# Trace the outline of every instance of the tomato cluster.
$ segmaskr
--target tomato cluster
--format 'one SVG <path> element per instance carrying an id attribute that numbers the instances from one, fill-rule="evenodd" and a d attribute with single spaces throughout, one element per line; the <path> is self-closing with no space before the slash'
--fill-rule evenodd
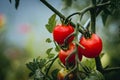
<path id="1" fill-rule="evenodd" d="M 84 47 L 78 46 L 77 50 L 78 50 L 77 52 L 79 60 L 83 59 L 82 58 L 82 55 L 88 58 L 93 58 L 97 57 L 100 53 L 102 49 L 102 41 L 100 37 L 96 34 L 90 34 L 92 35 L 86 38 L 84 35 L 80 38 L 79 44 L 80 44 Z M 53 37 L 56 42 L 60 45 L 63 45 L 67 37 L 74 32 L 74 28 L 70 25 L 65 25 L 61 24 L 56 26 L 55 27 L 53 31 Z M 71 55 L 68 59 L 68 63 L 71 64 L 75 64 L 75 53 L 73 53 L 74 49 L 76 48 L 74 43 L 72 43 L 72 42 L 74 38 L 73 34 L 68 40 L 67 44 L 68 42 L 68 46 L 69 45 L 67 50 L 65 50 L 61 49 L 59 52 L 59 58 L 61 62 L 65 65 L 66 63 L 66 58 L 70 55 Z"/>
<path id="2" fill-rule="evenodd" d="M 66 25 L 60 24 L 56 26 L 55 27 L 53 31 L 53 37 L 56 42 L 60 45 L 63 45 L 65 41 L 65 40 L 68 36 L 74 32 L 74 28 L 70 25 Z M 67 44 L 68 42 L 68 49 L 66 50 L 61 49 L 59 52 L 59 58 L 61 62 L 65 65 L 66 63 L 66 58 L 71 54 L 73 55 L 70 56 L 68 60 L 68 64 L 71 65 L 75 64 L 75 53 L 72 54 L 72 51 L 73 52 L 75 48 L 75 44 L 73 43 L 72 42 L 74 38 L 73 34 L 71 37 L 70 35 L 70 39 L 69 37 Z M 82 59 L 82 55 L 80 54 L 78 56 L 80 61 Z"/>

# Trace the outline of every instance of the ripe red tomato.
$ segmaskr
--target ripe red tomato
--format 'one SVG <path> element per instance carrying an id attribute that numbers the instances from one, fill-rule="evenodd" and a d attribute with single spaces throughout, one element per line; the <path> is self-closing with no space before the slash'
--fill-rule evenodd
<path id="1" fill-rule="evenodd" d="M 67 57 L 68 56 L 71 54 L 71 51 L 72 53 L 75 48 L 75 45 L 72 43 L 69 44 L 69 49 L 67 50 L 63 50 L 61 49 L 59 53 L 59 58 L 61 62 L 65 65 L 65 60 Z M 69 58 L 68 62 L 70 65 L 75 64 L 75 54 L 74 54 Z M 82 58 L 82 54 L 81 56 L 79 52 L 79 56 L 78 54 L 79 58 L 80 61 Z"/>
<path id="2" fill-rule="evenodd" d="M 53 37 L 56 42 L 61 45 L 65 42 L 64 41 L 68 35 L 69 35 L 74 32 L 74 28 L 70 25 L 66 25 L 61 24 L 57 25 L 56 25 L 53 31 Z M 68 43 L 72 42 L 74 38 L 74 36 L 71 36 L 68 41 Z"/>
<path id="3" fill-rule="evenodd" d="M 67 75 L 69 71 L 64 68 L 63 68 L 58 72 L 57 76 L 57 80 L 64 80 L 65 76 Z M 70 74 L 69 74 L 68 78 L 70 78 L 66 80 L 73 80 L 74 76 L 72 73 Z"/>
<path id="4" fill-rule="evenodd" d="M 93 58 L 97 57 L 100 53 L 102 49 L 102 42 L 101 38 L 97 35 L 96 34 L 92 34 L 90 38 L 86 39 L 83 35 L 81 38 L 79 43 L 84 47 L 86 48 L 84 49 L 79 46 L 78 48 L 79 52 L 80 53 L 85 56 L 89 58 Z"/>

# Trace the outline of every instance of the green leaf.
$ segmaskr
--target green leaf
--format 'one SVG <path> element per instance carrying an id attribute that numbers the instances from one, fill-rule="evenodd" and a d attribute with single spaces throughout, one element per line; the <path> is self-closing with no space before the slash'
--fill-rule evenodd
<path id="1" fill-rule="evenodd" d="M 37 69 L 35 72 L 35 79 L 38 80 L 43 80 L 44 76 L 44 74 L 39 70 L 41 69 Z"/>
<path id="2" fill-rule="evenodd" d="M 54 57 L 56 55 L 52 53 L 48 55 L 49 60 L 50 59 Z"/>
<path id="3" fill-rule="evenodd" d="M 60 50 L 59 46 L 56 46 L 55 49 L 56 52 L 59 52 Z"/>
<path id="4" fill-rule="evenodd" d="M 56 24 L 56 14 L 54 14 L 49 18 L 48 22 L 49 23 L 45 25 L 47 30 L 48 30 L 51 34 Z"/>
<path id="5" fill-rule="evenodd" d="M 48 48 L 50 49 L 47 49 L 46 53 L 49 55 L 53 48 Z"/>
<path id="6" fill-rule="evenodd" d="M 36 66 L 34 62 L 30 62 L 26 64 L 27 68 L 33 72 L 35 72 L 36 68 Z"/>
<path id="7" fill-rule="evenodd" d="M 119 21 L 120 17 L 120 14 L 119 16 L 120 12 L 120 0 L 110 0 L 111 2 L 111 4 L 109 8 L 112 14 L 112 18 L 116 20 L 117 18 Z"/>
<path id="8" fill-rule="evenodd" d="M 45 64 L 47 60 L 45 59 L 40 59 L 39 65 L 38 63 L 40 69 L 44 67 L 44 63 Z"/>
<path id="9" fill-rule="evenodd" d="M 29 75 L 29 77 L 32 77 L 35 73 L 34 72 L 30 72 Z"/>
<path id="10" fill-rule="evenodd" d="M 54 40 L 55 47 L 55 51 L 58 52 L 60 51 L 60 47 Z"/>
<path id="11" fill-rule="evenodd" d="M 15 8 L 18 9 L 19 4 L 20 0 L 15 0 Z"/>
<path id="12" fill-rule="evenodd" d="M 47 38 L 46 41 L 47 43 L 51 43 L 53 41 L 49 38 Z"/>

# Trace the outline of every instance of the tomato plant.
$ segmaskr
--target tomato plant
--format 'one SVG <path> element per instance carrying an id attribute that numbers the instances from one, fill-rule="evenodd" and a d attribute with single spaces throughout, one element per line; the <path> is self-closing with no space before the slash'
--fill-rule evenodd
<path id="1" fill-rule="evenodd" d="M 98 56 L 100 53 L 102 49 L 102 41 L 100 37 L 96 34 L 92 34 L 90 38 L 86 38 L 83 36 L 81 37 L 83 38 L 81 38 L 79 43 L 83 46 L 86 48 L 84 49 L 80 47 L 78 48 L 79 52 L 86 57 L 90 58 L 94 58 Z"/>
<path id="2" fill-rule="evenodd" d="M 47 80 L 51 80 L 56 79 L 51 75 L 49 75 L 51 67 L 54 63 L 57 58 L 58 58 L 67 70 L 61 69 L 63 70 L 57 71 L 59 70 L 53 71 L 53 73 L 58 71 L 58 73 L 57 76 L 58 80 L 64 80 L 65 76 L 72 72 L 74 72 L 76 77 L 75 80 L 104 80 L 104 76 L 103 75 L 108 72 L 110 72 L 114 70 L 120 70 L 120 67 L 116 68 L 105 68 L 103 67 L 99 56 L 102 50 L 102 39 L 96 34 L 96 17 L 102 12 L 109 13 L 109 9 L 107 9 L 107 6 L 110 5 L 110 1 L 113 1 L 111 0 L 91 0 L 91 4 L 89 4 L 89 6 L 77 12 L 73 13 L 67 17 L 66 17 L 61 13 L 57 10 L 45 0 L 39 0 L 43 3 L 60 17 L 60 19 L 64 21 L 65 22 L 69 22 L 69 24 L 60 24 L 56 25 L 55 16 L 53 15 L 49 20 L 46 28 L 50 33 L 53 32 L 52 34 L 53 36 L 55 47 L 59 49 L 58 50 L 54 49 L 58 52 L 57 56 L 56 56 L 53 54 L 51 52 L 53 48 L 49 48 L 46 52 L 47 52 L 48 58 L 39 60 L 40 59 L 35 60 L 34 59 L 32 64 L 31 62 L 26 66 L 32 71 L 31 75 L 36 75 L 38 76 L 33 79 Z M 90 70 L 86 65 L 84 66 L 82 62 L 79 61 L 83 58 L 81 57 L 84 56 L 87 58 L 95 58 L 95 65 L 93 69 L 90 68 Z M 89 15 L 88 21 L 86 21 L 84 25 L 82 23 L 83 15 L 88 12 L 90 13 L 90 17 Z M 75 23 L 71 21 L 71 17 L 75 16 L 73 15 L 78 15 L 79 17 L 78 21 Z M 102 15 L 103 18 L 104 16 L 103 21 L 105 22 L 108 15 Z M 79 33 L 84 36 L 81 36 L 80 40 L 78 40 L 79 34 Z M 53 42 L 49 39 L 47 39 L 47 42 Z M 67 49 L 63 49 L 63 47 L 67 47 Z M 73 65 L 73 64 L 75 65 L 71 67 L 68 65 Z M 67 79 L 70 80 L 71 80 L 71 78 Z M 38 72 L 40 73 L 36 73 L 36 71 Z M 88 33 L 91 32 L 92 34 Z M 102 9 L 106 8 L 105 9 L 105 10 Z M 71 1 L 73 0 L 69 0 Z M 74 38 L 74 42 L 73 40 Z M 34 66 L 35 65 L 37 66 Z M 39 74 L 41 75 L 38 75 Z"/>
<path id="3" fill-rule="evenodd" d="M 53 37 L 56 42 L 61 45 L 64 44 L 65 39 L 71 34 L 74 32 L 74 28 L 70 25 L 59 24 L 58 26 L 57 24 L 53 30 Z M 68 43 L 72 42 L 74 38 L 74 36 L 72 36 L 68 39 Z"/>
<path id="4" fill-rule="evenodd" d="M 61 62 L 65 65 L 66 59 L 70 54 L 72 54 L 69 59 L 68 58 L 68 63 L 71 64 L 75 64 L 75 53 L 73 53 L 72 55 L 73 50 L 74 52 L 75 46 L 72 42 L 71 44 L 70 42 L 69 47 L 67 50 L 62 50 L 62 48 L 59 52 L 59 58 Z M 79 52 L 79 60 L 83 59 L 82 58 L 82 56 Z"/>

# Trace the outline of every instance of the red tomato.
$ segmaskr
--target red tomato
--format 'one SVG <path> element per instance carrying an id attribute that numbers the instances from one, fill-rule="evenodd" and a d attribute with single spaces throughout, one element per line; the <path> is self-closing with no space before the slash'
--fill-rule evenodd
<path id="1" fill-rule="evenodd" d="M 92 34 L 90 38 L 86 39 L 83 35 L 82 38 L 81 37 L 80 42 L 79 43 L 86 49 L 81 48 L 80 46 L 78 47 L 79 53 L 80 53 L 86 57 L 90 58 L 94 58 L 98 56 L 100 53 L 102 49 L 102 42 L 101 38 L 97 35 L 96 34 Z"/>
<path id="2" fill-rule="evenodd" d="M 69 35 L 74 32 L 74 28 L 73 27 L 69 25 L 64 25 L 60 24 L 56 26 L 53 31 L 53 37 L 56 42 L 61 45 L 65 42 L 64 41 L 68 35 Z M 72 37 L 68 40 L 68 43 L 72 42 L 74 38 L 74 36 L 70 36 Z"/>
<path id="3" fill-rule="evenodd" d="M 67 57 L 68 56 L 72 53 L 70 52 L 73 52 L 75 48 L 75 45 L 72 43 L 69 44 L 69 49 L 67 50 L 60 50 L 59 54 L 59 58 L 61 62 L 65 65 L 65 60 Z M 68 62 L 70 65 L 73 64 L 75 64 L 75 54 L 74 54 L 69 58 Z M 79 56 L 78 54 L 79 58 L 80 61 L 82 58 L 82 54 L 81 56 L 79 52 Z"/>

